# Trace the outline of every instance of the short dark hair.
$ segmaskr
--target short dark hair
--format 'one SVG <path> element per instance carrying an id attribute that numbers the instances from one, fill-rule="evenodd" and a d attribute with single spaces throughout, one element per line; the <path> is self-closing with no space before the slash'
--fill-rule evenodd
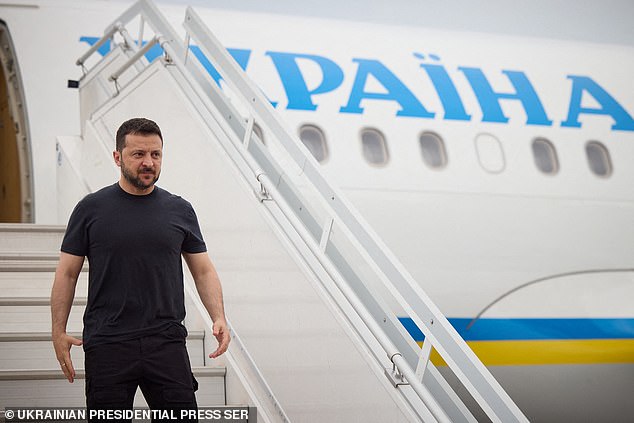
<path id="1" fill-rule="evenodd" d="M 125 146 L 125 138 L 127 134 L 138 135 L 158 135 L 163 144 L 163 140 L 160 128 L 154 121 L 144 118 L 132 118 L 121 124 L 116 134 L 116 150 L 121 152 Z"/>

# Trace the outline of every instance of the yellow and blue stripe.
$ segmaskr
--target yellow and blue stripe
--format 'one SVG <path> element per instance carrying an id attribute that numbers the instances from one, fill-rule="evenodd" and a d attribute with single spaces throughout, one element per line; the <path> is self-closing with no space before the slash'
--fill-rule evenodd
<path id="1" fill-rule="evenodd" d="M 450 317 L 449 321 L 485 365 L 518 365 L 634 363 L 634 318 L 488 318 L 481 318 L 477 320 Z M 418 344 L 422 345 L 425 336 L 410 318 L 398 318 Z M 445 364 L 437 352 L 433 350 L 432 361 L 437 365 Z"/>

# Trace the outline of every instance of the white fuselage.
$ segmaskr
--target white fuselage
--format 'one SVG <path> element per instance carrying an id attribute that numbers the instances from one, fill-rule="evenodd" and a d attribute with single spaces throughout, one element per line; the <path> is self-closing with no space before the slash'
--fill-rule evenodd
<path id="1" fill-rule="evenodd" d="M 196 8 L 199 14 L 273 103 L 291 128 L 314 126 L 323 133 L 327 152 L 321 166 L 327 177 L 336 182 L 450 320 L 465 322 L 478 318 L 502 329 L 498 337 L 461 332 L 488 366 L 499 366 L 499 375 L 517 395 L 531 396 L 517 403 L 534 411 L 536 420 L 575 415 L 566 401 L 561 404 L 571 415 L 536 397 L 552 380 L 531 377 L 531 368 L 543 375 L 564 369 L 572 385 L 557 385 L 573 403 L 586 396 L 574 397 L 576 376 L 587 379 L 598 368 L 607 369 L 600 389 L 603 400 L 592 394 L 598 408 L 624 397 L 623 389 L 634 386 L 634 188 L 634 91 L 630 77 L 634 72 L 634 50 L 630 47 L 465 33 Z M 32 164 L 34 221 L 38 223 L 66 223 L 68 216 L 57 214 L 55 137 L 80 133 L 81 126 L 77 92 L 66 87 L 66 81 L 82 76 L 74 61 L 103 35 L 99 33 L 125 8 L 119 3 L 65 1 L 53 4 L 41 1 L 36 7 L 0 6 L 0 11 L 13 41 L 22 82 L 29 128 Z M 385 140 L 379 165 L 368 162 L 361 136 L 369 128 L 381 134 Z M 421 135 L 431 133 L 443 141 L 439 167 L 430 166 L 420 144 Z M 589 141 L 609 154 L 607 175 L 598 175 L 591 167 L 588 156 Z M 180 28 L 183 6 L 160 6 L 175 26 Z M 535 139 L 546 139 L 546 153 L 536 158 Z M 563 319 L 581 329 L 559 333 Z M 552 171 L 539 170 L 536 160 L 552 164 Z M 589 322 L 597 322 L 591 334 L 584 329 Z M 585 347 L 595 349 L 596 353 L 576 354 Z M 507 322 L 528 324 L 507 329 Z M 604 341 L 622 341 L 617 347 Z M 539 349 L 538 360 L 529 359 Z M 614 406 L 617 411 L 631 406 Z"/>

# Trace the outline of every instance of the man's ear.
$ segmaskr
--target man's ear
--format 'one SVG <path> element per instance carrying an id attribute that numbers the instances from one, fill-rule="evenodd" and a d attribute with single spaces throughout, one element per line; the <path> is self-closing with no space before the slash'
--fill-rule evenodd
<path id="1" fill-rule="evenodd" d="M 113 150 L 113 157 L 114 161 L 118 167 L 121 167 L 121 154 L 119 151 L 115 150 L 114 152 Z"/>

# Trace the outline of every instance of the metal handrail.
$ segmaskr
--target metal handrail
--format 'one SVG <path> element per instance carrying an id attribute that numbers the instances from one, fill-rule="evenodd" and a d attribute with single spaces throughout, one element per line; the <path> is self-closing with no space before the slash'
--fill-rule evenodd
<path id="1" fill-rule="evenodd" d="M 396 347 L 386 335 L 370 313 L 324 253 L 318 244 L 314 242 L 312 237 L 305 227 L 283 200 L 283 197 L 267 175 L 261 174 L 257 179 L 262 184 L 273 199 L 282 199 L 276 203 L 284 215 L 288 218 L 291 224 L 317 258 L 362 320 L 379 343 L 391 361 L 403 375 L 435 418 L 440 422 L 447 422 L 451 421 L 444 411 L 430 393 L 422 384 L 421 380 L 417 379 L 409 365 L 404 359 Z"/>
<path id="2" fill-rule="evenodd" d="M 124 72 L 136 62 L 142 58 L 147 52 L 157 44 L 164 43 L 164 39 L 160 36 L 154 36 L 147 44 L 140 49 L 134 54 L 118 69 L 109 76 L 108 80 L 113 82 L 117 80 Z"/>
<path id="3" fill-rule="evenodd" d="M 119 32 L 123 28 L 123 24 L 121 22 L 117 22 L 108 29 L 101 38 L 84 53 L 81 57 L 77 59 L 76 64 L 78 66 L 83 66 L 88 58 L 93 54 L 109 39 L 113 37 L 115 33 Z"/>
<path id="4" fill-rule="evenodd" d="M 257 381 L 260 385 L 265 387 L 266 392 L 272 405 L 267 407 L 268 414 L 262 413 L 266 421 L 269 414 L 273 413 L 279 417 L 282 422 L 288 423 L 290 420 L 286 414 L 251 356 L 240 338 L 228 319 L 227 320 L 227 325 L 230 332 L 231 340 L 230 348 L 225 354 L 229 360 L 234 360 L 239 359 L 243 364 L 247 364 L 251 369 L 251 373 L 258 379 Z M 205 323 L 207 328 L 213 328 L 213 322 L 203 304 L 199 296 L 195 294 L 194 282 L 189 274 L 184 274 L 184 284 L 187 294 Z M 257 407 L 261 412 L 266 405 L 257 395 L 253 395 L 254 400 L 259 403 Z M 245 389 L 250 389 L 250 386 L 245 386 Z"/>

